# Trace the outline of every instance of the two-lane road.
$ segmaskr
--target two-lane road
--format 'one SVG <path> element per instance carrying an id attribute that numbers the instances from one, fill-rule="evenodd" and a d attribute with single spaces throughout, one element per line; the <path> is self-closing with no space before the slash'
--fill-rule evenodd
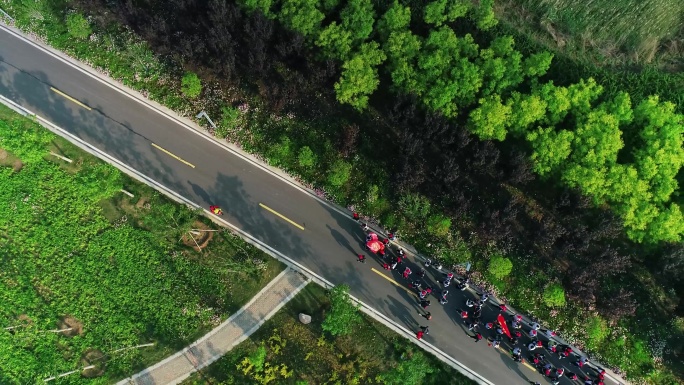
<path id="1" fill-rule="evenodd" d="M 350 284 L 353 295 L 400 324 L 413 330 L 426 321 L 418 316 L 415 298 L 403 288 L 396 286 L 380 274 L 402 281 L 397 274 L 389 274 L 372 260 L 365 264 L 356 263 L 355 255 L 362 250 L 363 232 L 351 219 L 280 179 L 196 133 L 189 131 L 187 127 L 107 85 L 24 40 L 0 28 L 0 94 L 75 135 L 188 199 L 206 208 L 211 204 L 220 205 L 226 214 L 224 218 L 250 234 L 332 282 Z M 529 368 L 515 363 L 505 353 L 491 348 L 484 342 L 476 343 L 469 337 L 457 311 L 464 301 L 463 293 L 452 291 L 449 304 L 441 307 L 433 297 L 430 333 L 426 340 L 495 384 L 528 384 L 530 380 L 549 383 Z M 484 320 L 493 319 L 497 313 L 491 306 L 485 311 Z M 569 369 L 575 369 L 565 359 L 564 365 Z"/>

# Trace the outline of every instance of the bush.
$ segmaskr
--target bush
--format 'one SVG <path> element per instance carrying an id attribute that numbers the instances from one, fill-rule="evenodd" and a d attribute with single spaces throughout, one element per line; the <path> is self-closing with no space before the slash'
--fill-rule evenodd
<path id="1" fill-rule="evenodd" d="M 513 266 L 512 261 L 508 258 L 498 255 L 491 257 L 489 264 L 488 271 L 491 275 L 497 279 L 502 279 L 510 274 L 512 270 Z"/>
<path id="2" fill-rule="evenodd" d="M 597 349 L 610 333 L 607 323 L 604 319 L 599 316 L 594 316 L 589 318 L 586 331 L 587 335 L 587 347 L 591 349 Z"/>
<path id="3" fill-rule="evenodd" d="M 564 289 L 561 285 L 557 283 L 553 283 L 545 288 L 543 295 L 543 301 L 546 305 L 548 307 L 552 308 L 565 306 L 566 300 Z"/>
<path id="4" fill-rule="evenodd" d="M 224 129 L 226 133 L 223 137 L 227 135 L 228 131 L 233 128 L 237 125 L 241 116 L 240 111 L 236 108 L 231 106 L 227 106 L 222 108 L 221 113 L 221 120 L 218 126 L 222 129 L 222 133 Z"/>
<path id="5" fill-rule="evenodd" d="M 182 79 L 181 84 L 181 90 L 184 95 L 192 99 L 197 98 L 201 94 L 202 90 L 201 80 L 199 79 L 198 75 L 192 72 L 186 72 Z"/>
<path id="6" fill-rule="evenodd" d="M 78 13 L 70 13 L 66 18 L 66 23 L 68 32 L 71 37 L 78 39 L 86 39 L 91 35 L 92 31 L 89 23 L 84 16 Z"/>
<path id="7" fill-rule="evenodd" d="M 358 311 L 358 307 L 353 304 L 349 296 L 349 286 L 345 284 L 333 287 L 328 293 L 330 298 L 331 308 L 322 324 L 322 329 L 334 336 L 350 334 L 353 330 L 355 325 L 361 321 L 362 319 Z"/>
<path id="8" fill-rule="evenodd" d="M 451 224 L 451 219 L 441 214 L 434 214 L 430 216 L 427 222 L 427 230 L 429 234 L 439 238 L 444 238 L 448 236 L 450 230 Z"/>
<path id="9" fill-rule="evenodd" d="M 331 186 L 336 187 L 340 187 L 344 185 L 350 179 L 351 173 L 352 165 L 342 160 L 339 160 L 334 163 L 329 172 L 328 177 L 328 181 Z"/>
<path id="10" fill-rule="evenodd" d="M 298 157 L 298 161 L 299 165 L 303 168 L 308 169 L 312 168 L 317 162 L 317 158 L 309 146 L 305 146 L 300 149 Z"/>
<path id="11" fill-rule="evenodd" d="M 419 194 L 409 193 L 401 197 L 399 201 L 399 208 L 408 219 L 414 221 L 418 221 L 427 217 L 430 211 L 430 201 L 425 197 Z"/>
<path id="12" fill-rule="evenodd" d="M 289 137 L 283 136 L 278 144 L 272 146 L 269 152 L 268 157 L 272 164 L 280 166 L 288 164 L 290 159 L 292 155 L 292 148 L 291 141 Z"/>

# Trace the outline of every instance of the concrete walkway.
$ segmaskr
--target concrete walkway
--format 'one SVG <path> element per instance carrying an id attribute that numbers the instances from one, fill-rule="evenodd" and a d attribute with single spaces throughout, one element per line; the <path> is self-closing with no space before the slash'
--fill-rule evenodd
<path id="1" fill-rule="evenodd" d="M 290 268 L 287 268 L 275 278 L 244 306 L 219 326 L 181 351 L 154 365 L 128 378 L 117 383 L 117 385 L 157 385 L 178 384 L 187 378 L 194 372 L 208 366 L 234 347 L 246 339 L 290 300 L 310 281 L 303 275 Z"/>

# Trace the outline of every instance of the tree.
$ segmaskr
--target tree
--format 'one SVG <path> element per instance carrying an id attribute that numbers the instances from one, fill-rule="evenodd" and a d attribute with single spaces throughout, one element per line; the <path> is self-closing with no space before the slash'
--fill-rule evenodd
<path id="1" fill-rule="evenodd" d="M 334 58 L 342 60 L 346 60 L 352 48 L 352 34 L 350 30 L 340 25 L 334 21 L 324 29 L 323 29 L 316 40 L 315 44 L 322 49 L 324 54 L 328 57 Z"/>
<path id="2" fill-rule="evenodd" d="M 451 22 L 461 17 L 465 16 L 470 8 L 470 4 L 466 1 L 458 0 L 434 0 L 426 5 L 424 9 L 424 21 L 429 24 L 439 27 L 446 22 Z"/>
<path id="3" fill-rule="evenodd" d="M 603 92 L 603 87 L 597 83 L 593 78 L 586 79 L 588 80 L 582 79 L 577 83 L 573 84 L 568 87 L 568 96 L 571 106 L 571 108 L 576 117 L 580 117 L 587 114 L 593 110 L 592 103 L 600 97 Z"/>
<path id="4" fill-rule="evenodd" d="M 516 136 L 522 136 L 527 134 L 529 126 L 545 118 L 547 110 L 547 103 L 537 95 L 524 95 L 517 92 L 514 92 L 510 100 L 512 111 L 510 119 L 509 130 L 510 133 Z"/>
<path id="5" fill-rule="evenodd" d="M 496 37 L 490 44 L 489 48 L 481 50 L 477 62 L 482 71 L 483 81 L 483 85 L 481 89 L 481 94 L 485 96 L 493 94 L 499 94 L 503 93 L 509 89 L 518 85 L 523 81 L 523 74 L 521 66 L 522 60 L 522 54 L 514 49 L 514 39 L 510 36 Z"/>
<path id="6" fill-rule="evenodd" d="M 283 0 L 282 6 L 278 18 L 287 26 L 305 36 L 314 37 L 319 33 L 321 22 L 324 20 L 325 16 L 317 7 L 319 0 Z"/>
<path id="7" fill-rule="evenodd" d="M 544 290 L 542 298 L 546 306 L 552 308 L 556 308 L 565 306 L 566 302 L 565 293 L 563 286 L 557 283 L 554 283 L 547 286 Z"/>
<path id="8" fill-rule="evenodd" d="M 523 71 L 525 75 L 531 78 L 536 77 L 540 77 L 546 74 L 552 62 L 554 55 L 547 51 L 542 51 L 544 52 L 535 53 L 529 56 L 524 60 L 523 65 Z"/>
<path id="9" fill-rule="evenodd" d="M 480 4 L 475 10 L 473 16 L 475 20 L 478 30 L 486 31 L 497 25 L 498 21 L 495 16 L 493 9 L 494 4 L 494 0 L 480 0 Z"/>
<path id="10" fill-rule="evenodd" d="M 349 0 L 340 13 L 341 24 L 343 28 L 351 33 L 351 38 L 357 45 L 367 40 L 370 35 L 373 31 L 373 27 L 375 20 L 375 12 L 371 0 Z"/>
<path id="11" fill-rule="evenodd" d="M 266 16 L 270 18 L 274 16 L 271 11 L 272 4 L 273 0 L 240 0 L 241 5 L 253 12 L 260 12 Z"/>
<path id="12" fill-rule="evenodd" d="M 342 186 L 347 183 L 351 175 L 352 165 L 342 160 L 337 160 L 332 166 L 328 174 L 328 183 L 332 186 L 337 188 Z"/>
<path id="13" fill-rule="evenodd" d="M 602 202 L 607 192 L 607 181 L 606 176 L 610 168 L 617 163 L 618 152 L 624 146 L 621 136 L 618 119 L 601 109 L 589 112 L 583 117 L 578 119 L 578 125 L 574 133 L 571 156 L 563 171 L 562 178 L 565 183 L 571 187 L 579 188 L 586 194 L 592 197 L 596 203 Z M 578 102 L 577 108 L 584 109 L 583 102 Z"/>
<path id="14" fill-rule="evenodd" d="M 443 26 L 431 31 L 418 58 L 418 78 L 416 93 L 422 97 L 422 101 L 433 111 L 438 111 L 448 117 L 454 117 L 458 112 L 460 108 L 474 102 L 478 91 L 481 87 L 483 82 L 481 69 L 469 59 L 478 55 L 478 47 L 470 34 L 459 39 L 450 28 Z"/>
<path id="15" fill-rule="evenodd" d="M 92 31 L 89 23 L 84 16 L 79 13 L 71 13 L 67 15 L 66 20 L 67 30 L 70 36 L 82 40 L 87 38 L 91 35 Z"/>
<path id="16" fill-rule="evenodd" d="M 353 56 L 343 64 L 343 71 L 341 77 L 334 87 L 336 91 L 337 99 L 342 103 L 349 104 L 358 110 L 364 110 L 367 106 L 369 97 L 376 89 L 379 83 L 377 67 L 386 59 L 385 53 L 380 50 L 377 42 L 371 42 L 362 44 L 359 52 Z"/>
<path id="17" fill-rule="evenodd" d="M 551 128 L 561 122 L 565 117 L 570 109 L 571 105 L 569 98 L 569 93 L 567 88 L 563 87 L 556 87 L 552 82 L 548 82 L 533 91 L 533 95 L 539 96 L 546 104 L 547 108 L 547 113 L 545 121 Z"/>
<path id="18" fill-rule="evenodd" d="M 501 141 L 505 139 L 507 132 L 507 127 L 510 123 L 510 118 L 512 113 L 512 109 L 511 105 L 506 105 L 502 104 L 501 99 L 499 95 L 494 95 L 486 98 L 480 99 L 480 106 L 470 113 L 468 129 L 482 139 L 485 140 L 495 139 Z"/>
<path id="19" fill-rule="evenodd" d="M 402 5 L 396 0 L 392 4 L 379 20 L 376 29 L 382 40 L 387 40 L 391 33 L 401 31 L 408 31 L 411 20 L 411 9 L 407 6 Z"/>
<path id="20" fill-rule="evenodd" d="M 327 313 L 322 325 L 322 329 L 334 336 L 346 335 L 351 333 L 354 329 L 355 325 L 362 321 L 361 317 L 358 311 L 360 305 L 354 305 L 349 296 L 349 286 L 345 284 L 335 286 L 327 292 L 330 300 L 330 309 Z"/>
<path id="21" fill-rule="evenodd" d="M 202 86 L 201 81 L 196 73 L 190 72 L 186 72 L 182 78 L 181 83 L 181 90 L 183 94 L 192 99 L 197 98 L 201 94 L 202 90 Z"/>
<path id="22" fill-rule="evenodd" d="M 488 270 L 489 274 L 497 279 L 503 279 L 511 273 L 513 266 L 512 261 L 508 258 L 504 257 L 500 255 L 494 255 L 490 260 Z"/>
<path id="23" fill-rule="evenodd" d="M 395 31 L 390 34 L 383 48 L 389 59 L 389 68 L 394 87 L 407 93 L 415 93 L 419 88 L 419 82 L 417 68 L 416 59 L 420 53 L 421 45 L 421 41 L 419 37 L 408 30 L 403 31 Z"/>
<path id="24" fill-rule="evenodd" d="M 572 142 L 575 136 L 571 131 L 565 130 L 556 131 L 549 127 L 545 128 L 539 128 L 526 136 L 526 140 L 531 144 L 533 151 L 530 158 L 533 162 L 533 170 L 539 175 L 544 176 L 559 169 L 570 155 L 572 151 Z"/>
<path id="25" fill-rule="evenodd" d="M 641 177 L 649 183 L 654 200 L 661 202 L 668 202 L 673 192 L 677 190 L 678 186 L 676 177 L 684 163 L 684 116 L 674 113 L 675 107 L 671 102 L 659 103 L 658 97 L 653 96 L 640 103 L 634 111 L 634 121 L 641 129 L 639 136 L 644 144 L 635 151 L 635 162 Z"/>

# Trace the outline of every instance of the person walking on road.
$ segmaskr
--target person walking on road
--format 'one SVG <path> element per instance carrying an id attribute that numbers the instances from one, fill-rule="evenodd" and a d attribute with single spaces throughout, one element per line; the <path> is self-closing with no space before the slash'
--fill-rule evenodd
<path id="1" fill-rule="evenodd" d="M 366 261 L 366 257 L 362 254 L 358 254 L 358 262 L 365 263 Z"/>
<path id="2" fill-rule="evenodd" d="M 219 206 L 213 205 L 210 206 L 210 211 L 215 215 L 223 215 L 223 211 L 222 210 Z"/>
<path id="3" fill-rule="evenodd" d="M 402 275 L 404 279 L 408 279 L 412 272 L 410 268 L 408 267 L 406 267 Z"/>
<path id="4" fill-rule="evenodd" d="M 420 301 L 420 305 L 424 310 L 427 309 L 430 305 L 431 304 L 430 300 L 422 300 Z"/>
<path id="5" fill-rule="evenodd" d="M 419 292 L 419 297 L 422 301 L 422 299 L 426 299 L 425 298 L 428 294 L 427 290 L 423 290 Z"/>
<path id="6" fill-rule="evenodd" d="M 477 332 L 474 336 L 471 337 L 474 338 L 474 339 L 476 343 L 483 339 L 483 337 L 481 333 Z"/>
<path id="7" fill-rule="evenodd" d="M 421 331 L 425 332 L 423 333 L 427 335 L 429 334 L 429 327 L 427 326 L 420 326 Z"/>
<path id="8" fill-rule="evenodd" d="M 432 316 L 430 312 L 423 313 L 419 311 L 419 315 L 429 321 L 430 320 L 432 319 Z"/>
<path id="9" fill-rule="evenodd" d="M 419 341 L 420 340 L 423 338 L 424 334 L 425 333 L 421 330 L 419 330 L 418 332 L 417 330 L 416 337 Z"/>

